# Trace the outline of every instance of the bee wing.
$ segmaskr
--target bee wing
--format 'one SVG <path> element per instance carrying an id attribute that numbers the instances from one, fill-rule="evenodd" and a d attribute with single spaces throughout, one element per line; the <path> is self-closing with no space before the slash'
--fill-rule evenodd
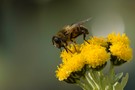
<path id="1" fill-rule="evenodd" d="M 84 23 L 89 21 L 93 18 L 91 17 L 87 19 L 73 24 L 71 24 L 71 27 L 76 27 L 76 26 L 84 24 Z"/>

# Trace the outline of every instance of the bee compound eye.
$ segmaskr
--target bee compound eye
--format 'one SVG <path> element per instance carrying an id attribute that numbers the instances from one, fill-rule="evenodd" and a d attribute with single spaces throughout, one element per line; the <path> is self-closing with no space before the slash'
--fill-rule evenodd
<path id="1" fill-rule="evenodd" d="M 57 43 L 60 43 L 61 42 L 60 38 L 54 37 L 54 41 Z"/>

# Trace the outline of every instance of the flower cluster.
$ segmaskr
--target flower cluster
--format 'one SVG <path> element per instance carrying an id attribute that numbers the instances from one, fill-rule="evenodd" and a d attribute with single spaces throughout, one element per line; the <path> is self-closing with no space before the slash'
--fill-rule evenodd
<path id="1" fill-rule="evenodd" d="M 65 81 L 69 83 L 74 83 L 87 73 L 87 69 L 96 70 L 98 71 L 103 69 L 106 65 L 108 61 L 111 61 L 113 65 L 120 65 L 126 62 L 131 60 L 132 58 L 132 50 L 130 47 L 130 41 L 128 37 L 124 34 L 120 35 L 121 34 L 110 33 L 106 38 L 102 37 L 95 37 L 97 36 L 90 37 L 90 39 L 85 42 L 81 44 L 71 44 L 68 46 L 67 47 L 70 51 L 68 52 L 65 50 L 62 51 L 60 56 L 62 60 L 62 63 L 59 65 L 57 70 L 56 71 L 56 77 L 61 81 Z"/>
<path id="2" fill-rule="evenodd" d="M 107 38 L 109 43 L 110 43 L 110 44 L 109 48 L 110 47 L 109 51 L 111 52 L 112 56 L 110 57 L 115 58 L 117 59 L 112 59 L 112 63 L 113 61 L 114 65 L 118 65 L 126 62 L 132 59 L 132 49 L 130 47 L 130 42 L 127 36 L 126 35 L 126 34 L 119 35 L 121 34 L 117 33 L 119 34 L 111 33 L 113 34 L 109 34 Z"/>
<path id="3" fill-rule="evenodd" d="M 64 50 L 61 52 L 62 64 L 60 64 L 60 67 L 59 65 L 57 72 L 56 70 L 56 75 L 59 79 L 61 81 L 66 79 L 72 74 L 70 73 L 76 72 L 82 70 L 82 69 L 86 64 L 90 66 L 92 68 L 96 68 L 96 67 L 104 65 L 110 57 L 110 53 L 107 52 L 105 47 L 104 47 L 101 45 L 107 43 L 104 40 L 104 39 L 96 37 L 92 37 L 94 38 L 90 38 L 92 39 L 87 41 L 90 43 L 86 43 L 86 42 L 80 45 L 76 44 L 71 44 L 67 47 L 73 52 L 68 52 L 65 50 Z"/>

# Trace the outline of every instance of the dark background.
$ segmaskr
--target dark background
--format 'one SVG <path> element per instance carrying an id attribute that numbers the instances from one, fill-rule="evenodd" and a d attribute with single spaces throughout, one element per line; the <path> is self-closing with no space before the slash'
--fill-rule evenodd
<path id="1" fill-rule="evenodd" d="M 93 20 L 85 24 L 86 27 L 89 28 L 89 32 L 94 35 L 101 36 L 106 36 L 110 32 L 126 32 L 131 40 L 131 46 L 134 50 L 135 40 L 134 42 L 135 34 L 134 36 L 135 30 L 135 2 L 132 0 L 99 0 L 101 1 L 93 0 L 1 0 L 0 3 L 0 90 L 81 90 L 81 88 L 75 85 L 67 84 L 68 83 L 58 81 L 55 75 L 55 71 L 57 67 L 61 61 L 59 57 L 60 51 L 52 45 L 51 39 L 53 35 L 61 29 L 65 25 L 80 21 L 88 18 L 89 17 L 93 17 Z M 133 60 L 129 63 L 127 63 L 119 67 L 116 67 L 116 71 L 119 72 L 129 73 L 130 77 L 127 85 L 124 90 L 135 90 L 135 69 L 134 71 L 135 65 L 135 61 Z M 82 41 L 82 36 L 78 40 Z"/>

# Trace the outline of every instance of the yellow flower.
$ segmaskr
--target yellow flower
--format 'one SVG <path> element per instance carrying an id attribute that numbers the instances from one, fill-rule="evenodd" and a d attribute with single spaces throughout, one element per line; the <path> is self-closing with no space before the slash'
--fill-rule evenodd
<path id="1" fill-rule="evenodd" d="M 73 56 L 74 55 L 70 52 L 65 51 L 67 50 L 63 50 L 61 53 L 60 58 L 61 56 L 62 62 L 66 62 L 67 60 Z"/>
<path id="2" fill-rule="evenodd" d="M 84 64 L 84 60 L 80 53 L 80 46 L 77 44 L 73 44 L 75 45 L 71 44 L 67 47 L 70 51 L 67 52 L 65 49 L 61 52 L 61 56 L 60 56 L 62 60 L 62 64 L 59 65 L 61 66 L 59 66 L 57 71 L 56 72 L 56 77 L 61 81 L 67 79 L 70 75 L 70 74 L 74 72 L 79 71 L 83 68 Z"/>
<path id="3" fill-rule="evenodd" d="M 112 44 L 119 42 L 123 42 L 125 44 L 129 45 L 130 44 L 130 40 L 129 39 L 126 35 L 127 34 L 124 34 L 120 35 L 120 33 L 116 34 L 117 33 L 112 33 L 107 36 L 108 42 L 110 42 Z"/>
<path id="4" fill-rule="evenodd" d="M 68 52 L 65 49 L 62 51 L 60 56 L 62 60 L 62 62 L 56 71 L 56 76 L 60 81 L 67 80 L 72 77 L 73 73 L 75 73 L 82 70 L 82 68 L 83 70 L 85 65 L 89 65 L 91 68 L 95 68 L 95 69 L 101 66 L 105 65 L 105 63 L 109 60 L 111 55 L 116 56 L 119 60 L 123 59 L 121 60 L 127 61 L 131 60 L 132 56 L 132 50 L 129 46 L 129 41 L 128 37 L 124 34 L 120 35 L 120 34 L 111 33 L 113 34 L 109 34 L 107 38 L 97 37 L 93 37 L 88 40 L 89 43 L 84 42 L 84 43 L 80 45 L 76 44 L 71 44 L 67 46 Z M 112 43 L 111 44 L 108 48 L 108 42 Z M 109 52 L 107 52 L 108 50 L 109 48 Z"/>
<path id="5" fill-rule="evenodd" d="M 72 72 L 79 71 L 83 68 L 84 64 L 84 60 L 85 62 L 84 58 L 80 55 L 82 54 L 74 54 L 74 56 L 68 60 L 69 61 L 65 63 L 68 67 L 69 65 L 69 67 Z"/>
<path id="6" fill-rule="evenodd" d="M 107 41 L 107 39 L 103 37 L 99 37 L 93 36 L 95 37 L 92 37 L 87 41 L 91 44 L 96 45 L 100 45 L 106 47 L 108 46 Z"/>
<path id="7" fill-rule="evenodd" d="M 67 60 L 74 56 L 75 53 L 80 53 L 80 46 L 78 44 L 71 44 L 67 47 L 70 51 L 67 52 L 65 49 L 62 51 L 60 56 L 62 60 L 62 62 L 66 62 Z M 71 51 L 71 52 L 70 52 Z"/>
<path id="8" fill-rule="evenodd" d="M 56 76 L 60 81 L 64 80 L 68 78 L 72 72 L 80 71 L 84 66 L 84 60 L 82 56 L 80 55 L 82 54 L 74 54 L 73 57 L 69 58 L 68 59 L 67 61 L 60 65 L 61 66 L 57 68 L 59 69 L 56 71 Z"/>
<path id="9" fill-rule="evenodd" d="M 88 45 L 84 45 L 86 46 L 82 48 L 82 52 L 81 52 L 83 57 L 84 57 L 86 64 L 89 64 L 92 68 L 96 68 L 97 66 L 101 66 L 105 64 L 107 61 L 108 59 L 109 61 L 110 55 L 111 54 L 107 53 L 106 48 L 99 45 L 87 44 Z"/>
<path id="10" fill-rule="evenodd" d="M 72 71 L 69 71 L 67 67 L 65 66 L 67 65 L 60 64 L 60 68 L 59 66 L 58 69 L 56 71 L 56 77 L 61 81 L 68 78 L 71 72 Z"/>
<path id="11" fill-rule="evenodd" d="M 132 55 L 132 49 L 128 46 L 130 45 L 127 45 L 122 42 L 117 42 L 119 43 L 116 43 L 110 46 L 110 53 L 111 51 L 112 55 L 117 56 L 117 57 L 120 61 L 121 59 L 125 61 L 127 61 L 131 60 L 133 56 Z"/>

